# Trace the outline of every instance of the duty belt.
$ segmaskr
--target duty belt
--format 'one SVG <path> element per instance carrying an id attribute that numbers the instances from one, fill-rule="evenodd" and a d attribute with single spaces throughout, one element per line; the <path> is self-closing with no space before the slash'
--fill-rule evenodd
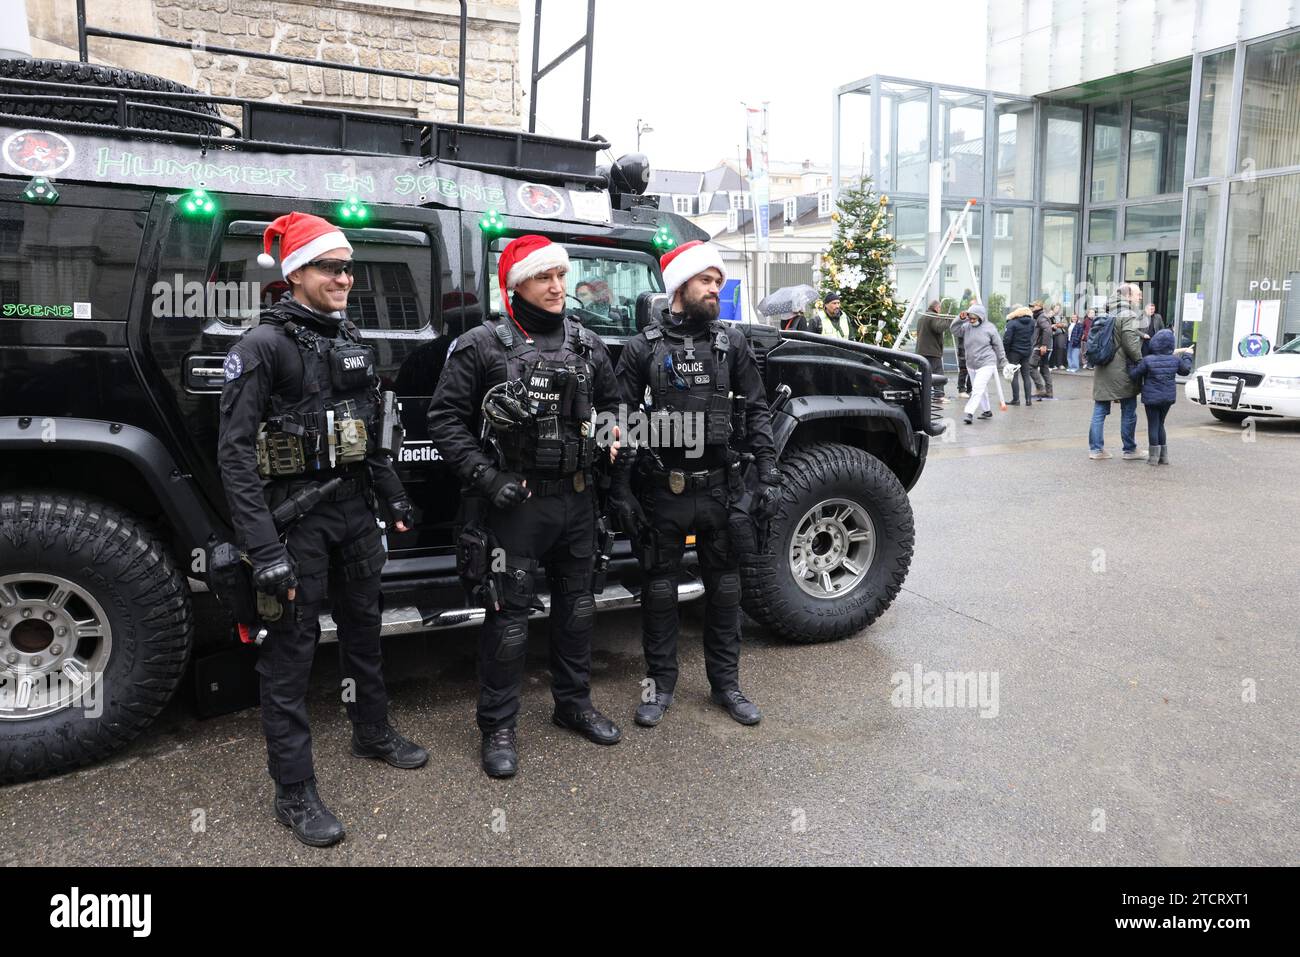
<path id="1" fill-rule="evenodd" d="M 728 485 L 728 469 L 720 467 L 715 469 L 690 472 L 679 470 L 656 471 L 651 473 L 656 484 L 666 488 L 674 494 L 682 494 L 687 491 L 692 491 Z"/>
<path id="2" fill-rule="evenodd" d="M 549 496 L 572 492 L 580 493 L 591 487 L 592 476 L 590 471 L 577 471 L 569 475 L 548 478 L 531 475 L 524 476 L 527 483 L 526 487 L 534 496 Z"/>

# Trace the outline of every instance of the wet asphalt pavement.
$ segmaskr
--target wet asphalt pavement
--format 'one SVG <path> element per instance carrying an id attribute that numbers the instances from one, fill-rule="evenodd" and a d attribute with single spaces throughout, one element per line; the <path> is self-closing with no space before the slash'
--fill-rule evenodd
<path id="1" fill-rule="evenodd" d="M 661 727 L 647 731 L 632 724 L 642 671 L 637 611 L 605 614 L 599 619 L 593 673 L 594 701 L 623 727 L 623 742 L 604 749 L 551 725 L 544 626 L 534 627 L 520 726 L 521 772 L 511 781 L 490 781 L 478 769 L 473 631 L 390 640 L 386 652 L 394 721 L 433 752 L 428 767 L 408 772 L 349 756 L 347 718 L 337 699 L 337 659 L 328 645 L 317 658 L 310 697 L 320 792 L 349 829 L 345 842 L 325 851 L 303 847 L 270 814 L 271 791 L 257 710 L 199 721 L 180 699 L 132 746 L 110 761 L 65 776 L 0 788 L 0 863 L 6 864 L 892 864 L 1295 864 L 1300 861 L 1300 656 L 1296 655 L 1300 564 L 1300 428 L 1265 424 L 1247 433 L 1179 400 L 1168 421 L 1171 467 L 1119 460 L 1118 409 L 1108 422 L 1109 462 L 1087 460 L 1090 379 L 1058 375 L 1057 400 L 964 426 L 952 402 L 954 442 L 936 441 L 926 472 L 912 493 L 918 545 L 904 590 L 878 623 L 851 639 L 827 645 L 791 646 L 747 621 L 741 685 L 765 712 L 759 727 L 740 727 L 707 701 L 698 605 L 686 607 L 678 700 Z M 920 707 L 898 707 L 916 672 L 974 672 L 982 694 L 971 708 L 918 694 Z"/>

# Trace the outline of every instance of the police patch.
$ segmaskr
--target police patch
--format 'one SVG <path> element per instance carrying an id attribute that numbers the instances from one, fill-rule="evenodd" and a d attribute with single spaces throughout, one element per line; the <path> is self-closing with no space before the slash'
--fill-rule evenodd
<path id="1" fill-rule="evenodd" d="M 242 374 L 243 368 L 243 360 L 236 352 L 230 352 L 226 357 L 223 368 L 226 381 L 231 381 L 237 379 Z"/>

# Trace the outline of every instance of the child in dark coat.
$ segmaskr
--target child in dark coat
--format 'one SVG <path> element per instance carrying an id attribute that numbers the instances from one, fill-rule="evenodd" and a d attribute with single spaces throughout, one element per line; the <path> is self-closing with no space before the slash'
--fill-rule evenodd
<path id="1" fill-rule="evenodd" d="M 1165 419 L 1177 396 L 1176 375 L 1188 375 L 1192 370 L 1191 350 L 1175 349 L 1175 338 L 1171 329 L 1161 329 L 1150 341 L 1150 351 L 1136 364 L 1127 368 L 1129 376 L 1142 382 L 1141 393 L 1148 424 L 1149 452 L 1148 465 L 1168 464 Z"/>

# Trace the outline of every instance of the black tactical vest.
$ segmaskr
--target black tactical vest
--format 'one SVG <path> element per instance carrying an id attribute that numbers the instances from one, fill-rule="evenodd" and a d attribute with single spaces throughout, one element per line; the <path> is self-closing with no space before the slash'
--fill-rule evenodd
<path id="1" fill-rule="evenodd" d="M 258 472 L 264 477 L 283 477 L 327 470 L 362 461 L 379 449 L 381 404 L 374 348 L 362 342 L 353 322 L 341 320 L 338 338 L 325 337 L 290 320 L 282 322 L 285 331 L 298 347 L 303 363 L 302 399 L 294 402 L 273 394 L 270 412 L 258 435 Z"/>
<path id="2" fill-rule="evenodd" d="M 535 342 L 525 337 L 507 319 L 496 322 L 492 329 L 506 351 L 506 381 L 522 383 L 521 399 L 531 413 L 526 425 L 497 434 L 506 469 L 519 472 L 567 475 L 590 467 L 594 459 L 595 441 L 592 425 L 592 394 L 595 372 L 591 357 L 591 332 L 566 316 L 563 320 L 564 338 L 555 358 L 546 358 Z"/>
<path id="3" fill-rule="evenodd" d="M 729 334 L 721 322 L 713 321 L 699 339 L 666 330 L 660 323 L 651 323 L 644 332 L 651 347 L 648 382 L 651 394 L 651 415 L 668 413 L 695 414 L 703 416 L 705 446 L 726 446 L 733 435 L 733 400 L 731 393 L 729 358 Z"/>

